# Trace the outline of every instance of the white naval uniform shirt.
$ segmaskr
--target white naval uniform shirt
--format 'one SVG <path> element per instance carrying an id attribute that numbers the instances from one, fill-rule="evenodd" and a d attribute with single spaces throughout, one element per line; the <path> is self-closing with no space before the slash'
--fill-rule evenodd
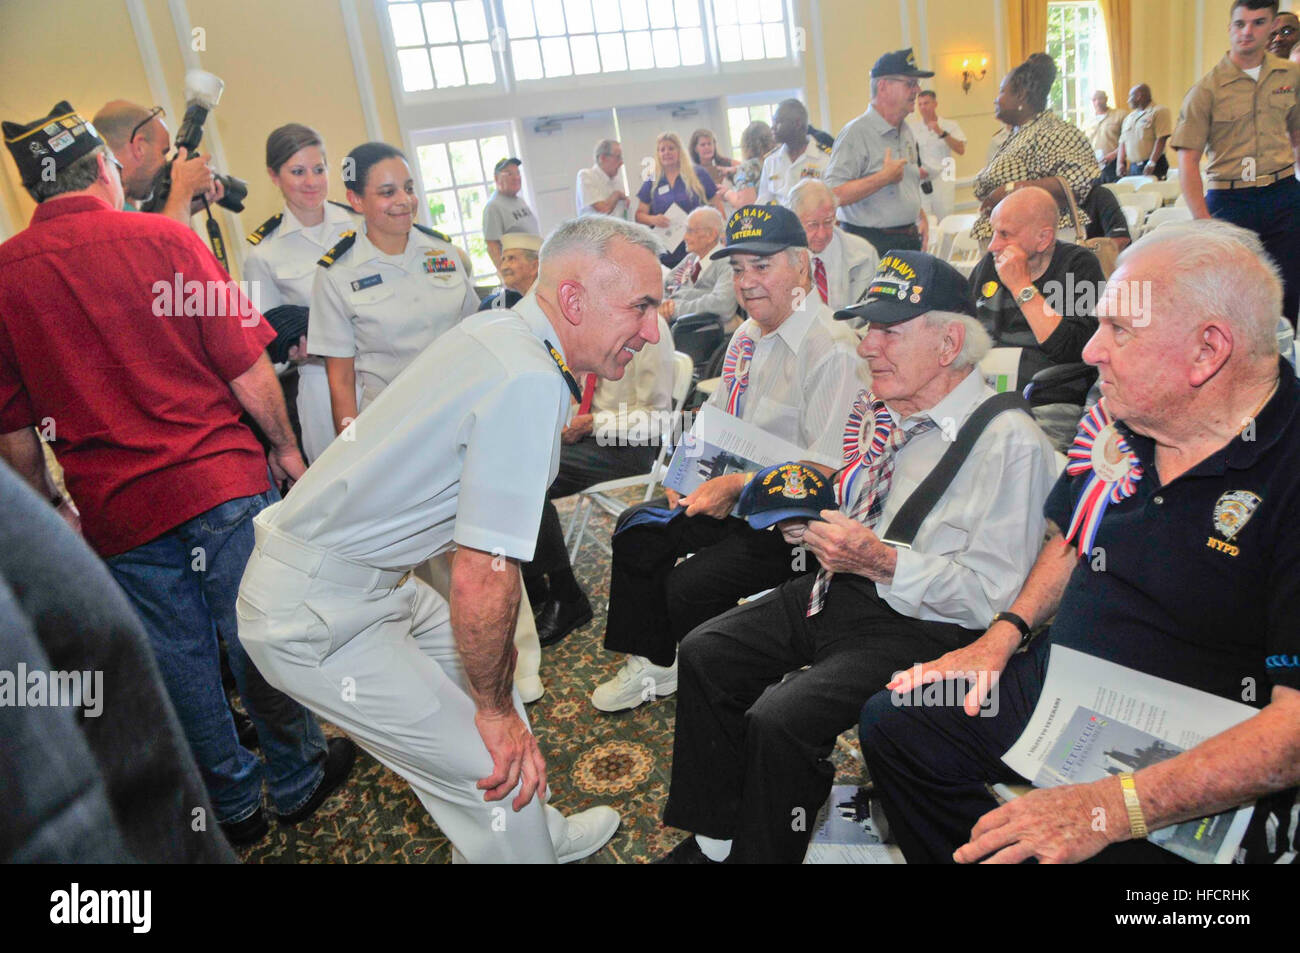
<path id="1" fill-rule="evenodd" d="M 477 310 L 480 301 L 455 247 L 412 228 L 405 251 L 399 255 L 385 255 L 359 231 L 355 243 L 330 266 L 318 266 L 313 287 L 308 346 L 311 354 L 329 357 L 354 357 L 356 373 L 362 387 L 361 409 L 368 405 L 437 337 Z"/>
<path id="2" fill-rule="evenodd" d="M 1042 507 L 1057 477 L 1054 450 L 1039 427 L 1027 415 L 1013 410 L 999 415 L 987 427 L 947 490 L 922 523 L 910 549 L 900 549 L 892 583 L 875 583 L 880 597 L 900 614 L 920 620 L 952 623 L 983 631 L 995 613 L 1010 607 L 1040 550 L 1045 528 Z M 898 453 L 890 489 L 876 531 L 883 536 L 901 507 L 938 462 L 963 423 L 993 392 L 977 369 L 933 407 L 903 420 L 906 428 L 927 417 L 939 426 L 908 441 Z M 858 497 L 866 488 L 860 485 L 853 492 Z M 841 511 L 851 512 L 852 502 Z M 841 414 L 841 428 L 848 417 Z"/>
<path id="3" fill-rule="evenodd" d="M 749 382 L 740 402 L 740 419 L 808 451 L 808 459 L 837 468 L 842 462 L 842 425 L 862 384 L 856 375 L 859 360 L 845 340 L 836 338 L 825 306 L 794 311 L 776 331 L 766 335 L 751 317 L 736 329 L 729 345 L 743 335 L 754 340 L 754 351 L 749 374 Z M 729 391 L 721 382 L 707 402 L 725 412 Z"/>
<path id="4" fill-rule="evenodd" d="M 810 266 L 815 276 L 816 263 L 819 259 L 826 268 L 829 300 L 827 304 L 833 310 L 845 308 L 857 303 L 869 286 L 879 260 L 878 252 L 868 240 L 836 228 L 831 239 L 820 254 L 813 254 L 809 248 Z M 814 282 L 813 293 L 820 299 Z"/>
<path id="5" fill-rule="evenodd" d="M 820 178 L 831 157 L 816 140 L 808 136 L 805 148 L 798 158 L 791 160 L 787 149 L 783 144 L 765 156 L 759 181 L 756 204 L 778 203 L 783 205 L 787 203 L 790 191 L 805 178 Z"/>
<path id="6" fill-rule="evenodd" d="M 287 205 L 282 209 L 282 220 L 274 230 L 246 253 L 242 274 L 247 282 L 257 281 L 257 307 L 263 312 L 282 305 L 310 307 L 312 287 L 319 258 L 335 244 L 343 232 L 363 227 L 360 216 L 327 201 L 324 205 L 324 219 L 319 225 L 305 226 L 294 216 Z"/>
<path id="7" fill-rule="evenodd" d="M 526 561 L 533 557 L 546 491 L 559 469 L 560 434 L 568 417 L 571 393 L 542 340 L 560 343 L 534 298 L 524 298 L 512 309 L 492 309 L 468 317 L 415 358 L 409 369 L 315 461 L 284 501 L 264 512 L 264 521 L 298 540 L 375 568 L 406 571 L 457 544 Z"/>

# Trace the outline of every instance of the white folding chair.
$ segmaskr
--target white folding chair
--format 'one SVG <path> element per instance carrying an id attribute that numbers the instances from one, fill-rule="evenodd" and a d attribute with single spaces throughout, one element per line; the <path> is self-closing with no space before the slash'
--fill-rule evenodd
<path id="1" fill-rule="evenodd" d="M 1125 176 L 1118 179 L 1118 184 L 1127 184 L 1135 190 L 1144 184 L 1151 182 L 1157 181 L 1154 176 L 1138 175 L 1134 176 Z"/>
<path id="2" fill-rule="evenodd" d="M 614 491 L 645 486 L 642 502 L 649 501 L 654 494 L 654 489 L 667 470 L 667 456 L 672 440 L 678 429 L 684 404 L 692 383 L 694 364 L 691 356 L 675 351 L 674 358 L 674 374 L 670 421 L 666 432 L 660 433 L 660 449 L 651 470 L 644 474 L 614 479 L 597 484 L 581 491 L 566 533 L 566 538 L 571 560 L 576 560 L 587 533 L 588 524 L 594 506 L 598 506 L 616 519 L 629 505 L 609 495 Z M 607 555 L 612 555 L 611 547 L 593 536 L 591 541 Z"/>
<path id="3" fill-rule="evenodd" d="M 1181 196 L 1181 186 L 1176 179 L 1168 180 L 1156 180 L 1143 184 L 1135 191 L 1139 193 L 1150 192 L 1159 195 L 1164 205 L 1169 205 Z"/>
<path id="4" fill-rule="evenodd" d="M 1138 232 L 1133 232 L 1134 225 L 1130 221 L 1130 230 L 1136 237 L 1144 226 L 1147 216 L 1162 205 L 1161 197 L 1156 193 L 1148 191 L 1140 191 L 1124 196 L 1121 201 L 1122 207 L 1128 208 L 1132 207 L 1140 211 L 1136 225 Z"/>
<path id="5" fill-rule="evenodd" d="M 1131 183 L 1123 183 L 1117 182 L 1106 183 L 1102 186 L 1110 190 L 1122 201 L 1123 197 L 1136 191 Z"/>
<path id="6" fill-rule="evenodd" d="M 925 250 L 929 253 L 933 254 L 939 237 L 938 227 L 939 223 L 937 218 L 933 213 L 925 212 L 928 226 L 928 237 L 927 246 Z"/>
<path id="7" fill-rule="evenodd" d="M 1130 234 L 1134 239 L 1142 234 L 1140 227 L 1143 217 L 1143 213 L 1141 209 L 1134 206 L 1125 204 L 1121 206 L 1121 210 L 1125 216 Z"/>
<path id="8" fill-rule="evenodd" d="M 962 236 L 968 237 L 978 215 L 971 213 L 959 213 L 946 216 L 938 223 L 937 232 L 937 238 L 932 241 L 935 256 L 947 260 L 951 260 L 951 255 L 955 241 Z"/>
<path id="9" fill-rule="evenodd" d="M 1193 221 L 1193 216 L 1189 208 L 1185 206 L 1173 206 L 1159 208 L 1150 213 L 1146 218 L 1143 235 L 1162 225 L 1177 222 Z"/>

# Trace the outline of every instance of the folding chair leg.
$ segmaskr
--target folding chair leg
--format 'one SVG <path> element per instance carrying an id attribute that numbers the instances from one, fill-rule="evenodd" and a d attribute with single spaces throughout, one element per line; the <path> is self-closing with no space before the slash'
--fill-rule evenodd
<path id="1" fill-rule="evenodd" d="M 593 508 L 592 500 L 584 494 L 579 504 L 582 510 L 582 516 L 576 537 L 570 548 L 570 562 L 576 562 L 579 553 L 585 536 L 588 524 Z"/>

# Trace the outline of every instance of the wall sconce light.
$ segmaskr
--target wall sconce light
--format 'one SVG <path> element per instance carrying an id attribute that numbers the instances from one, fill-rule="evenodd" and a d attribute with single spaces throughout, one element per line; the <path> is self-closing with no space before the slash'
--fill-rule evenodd
<path id="1" fill-rule="evenodd" d="M 964 93 L 969 93 L 970 89 L 974 82 L 983 80 L 987 74 L 988 57 L 984 56 L 979 59 L 978 67 L 976 69 L 972 58 L 967 58 L 962 61 L 962 79 L 961 84 Z"/>

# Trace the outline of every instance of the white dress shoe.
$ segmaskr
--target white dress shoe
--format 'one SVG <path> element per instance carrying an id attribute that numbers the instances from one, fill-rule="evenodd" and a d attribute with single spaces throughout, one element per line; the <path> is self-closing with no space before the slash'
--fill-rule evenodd
<path id="1" fill-rule="evenodd" d="M 599 710 L 607 712 L 616 712 L 634 708 L 656 697 L 664 697 L 674 694 L 677 688 L 677 660 L 669 667 L 657 666 L 642 656 L 630 655 L 626 663 L 613 678 L 597 687 L 591 697 L 593 705 Z"/>
<path id="2" fill-rule="evenodd" d="M 609 806 L 597 806 L 567 817 L 562 831 L 555 845 L 557 862 L 561 864 L 573 862 L 588 857 L 602 848 L 613 836 L 620 824 L 620 814 Z"/>

